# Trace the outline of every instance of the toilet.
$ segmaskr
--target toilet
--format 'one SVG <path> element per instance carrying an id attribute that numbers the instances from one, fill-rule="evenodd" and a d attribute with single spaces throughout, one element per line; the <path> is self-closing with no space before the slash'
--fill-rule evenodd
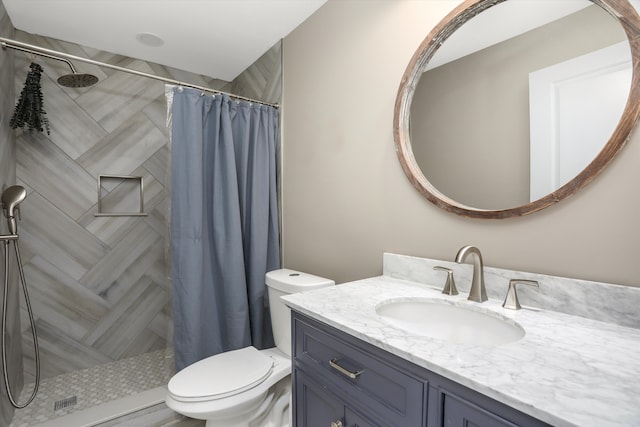
<path id="1" fill-rule="evenodd" d="M 206 427 L 285 427 L 290 425 L 291 367 L 291 330 L 289 309 L 279 298 L 284 295 L 312 290 L 334 285 L 335 281 L 288 269 L 279 269 L 267 273 L 265 279 L 268 293 L 275 348 L 259 350 L 252 346 L 215 355 L 194 363 L 174 375 L 169 382 L 165 401 L 168 407 L 178 413 L 191 418 L 206 420 Z"/>

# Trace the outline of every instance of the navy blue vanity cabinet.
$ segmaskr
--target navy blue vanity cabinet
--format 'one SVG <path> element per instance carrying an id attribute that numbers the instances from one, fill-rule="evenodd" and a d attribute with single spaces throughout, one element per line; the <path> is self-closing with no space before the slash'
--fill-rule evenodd
<path id="1" fill-rule="evenodd" d="M 293 363 L 293 427 L 525 427 L 549 427 L 549 425 L 463 386 L 325 324 L 292 311 Z"/>

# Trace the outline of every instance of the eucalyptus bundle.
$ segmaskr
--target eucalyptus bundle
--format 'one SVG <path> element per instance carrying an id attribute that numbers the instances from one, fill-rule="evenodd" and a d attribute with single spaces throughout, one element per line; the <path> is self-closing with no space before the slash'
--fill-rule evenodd
<path id="1" fill-rule="evenodd" d="M 17 104 L 15 108 L 13 117 L 10 121 L 10 125 L 12 129 L 28 127 L 29 132 L 37 131 L 42 132 L 46 129 L 47 134 L 50 134 L 49 123 L 43 105 L 43 97 L 40 83 L 41 75 L 43 68 L 38 64 L 33 61 L 30 65 L 31 70 L 27 75 L 26 81 Z"/>

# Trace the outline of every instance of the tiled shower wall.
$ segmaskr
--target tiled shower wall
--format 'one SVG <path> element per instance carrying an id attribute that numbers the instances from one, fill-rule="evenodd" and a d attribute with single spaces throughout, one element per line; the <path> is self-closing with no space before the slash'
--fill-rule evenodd
<path id="1" fill-rule="evenodd" d="M 13 110 L 14 90 L 14 67 L 13 56 L 0 53 L 0 111 L 3 111 L 0 115 L 0 189 L 4 190 L 8 186 L 15 184 L 15 134 L 8 124 Z M 6 341 L 8 345 L 8 366 L 16 367 L 8 372 L 14 396 L 18 398 L 22 385 L 22 375 L 20 331 L 18 303 L 19 288 L 17 284 L 17 278 L 16 271 L 11 270 L 8 296 L 7 325 Z M 8 425 L 14 411 L 6 395 L 4 381 L 0 378 L 0 426 Z M 0 3 L 0 34 L 5 37 L 11 37 L 13 33 L 13 28 L 2 3 Z M 4 262 L 0 262 L 0 299 L 4 296 Z M 4 220 L 4 216 L 0 214 L 0 234 L 7 234 L 7 227 Z M 4 257 L 4 251 L 0 250 L 0 257 Z M 0 315 L 2 315 L 2 307 L 0 303 Z"/>
<path id="2" fill-rule="evenodd" d="M 57 77 L 69 71 L 63 62 L 35 57 L 45 70 L 41 81 L 51 135 L 18 131 L 16 144 L 17 180 L 30 192 L 22 207 L 22 220 L 19 225 L 25 268 L 38 330 L 44 378 L 171 346 L 171 300 L 165 260 L 167 222 L 169 150 L 167 145 L 166 106 L 162 82 L 80 63 L 74 64 L 78 71 L 94 74 L 101 80 L 97 85 L 79 90 L 56 85 Z M 280 42 L 232 83 L 217 80 L 48 38 L 18 32 L 16 39 L 32 44 L 175 79 L 279 103 L 281 82 Z M 99 174 L 142 176 L 144 181 L 144 207 L 148 217 L 97 217 L 97 178 Z M 35 370 L 30 332 L 23 308 L 22 335 L 27 375 L 26 382 L 32 381 Z M 21 92 L 31 59 L 26 54 L 15 52 L 15 75 L 16 95 Z M 102 197 L 112 188 L 105 188 Z"/>

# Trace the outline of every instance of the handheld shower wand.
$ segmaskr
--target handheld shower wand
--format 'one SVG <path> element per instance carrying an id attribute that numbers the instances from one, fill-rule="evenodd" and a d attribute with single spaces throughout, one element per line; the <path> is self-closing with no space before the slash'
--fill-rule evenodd
<path id="1" fill-rule="evenodd" d="M 2 367 L 5 387 L 11 404 L 16 408 L 20 409 L 25 407 L 31 403 L 37 394 L 40 382 L 40 361 L 37 335 L 34 317 L 30 302 L 28 293 L 18 245 L 17 225 L 16 216 L 18 213 L 18 205 L 27 197 L 27 191 L 21 186 L 16 185 L 6 188 L 0 197 L 8 222 L 9 235 L 0 235 L 0 239 L 4 244 L 5 253 L 4 274 L 4 288 L 2 306 L 1 342 L 2 362 Z M 18 270 L 31 327 L 34 347 L 36 370 L 36 375 L 34 387 L 31 396 L 23 403 L 18 403 L 14 397 L 10 387 L 8 374 L 7 357 L 6 327 L 7 323 L 8 300 L 9 286 L 9 245 L 13 240 Z"/>
<path id="2" fill-rule="evenodd" d="M 17 235 L 17 228 L 16 215 L 18 212 L 18 206 L 26 197 L 27 193 L 23 186 L 13 185 L 15 186 L 8 187 L 2 194 L 0 200 L 5 211 L 5 215 L 8 221 L 9 234 Z"/>

